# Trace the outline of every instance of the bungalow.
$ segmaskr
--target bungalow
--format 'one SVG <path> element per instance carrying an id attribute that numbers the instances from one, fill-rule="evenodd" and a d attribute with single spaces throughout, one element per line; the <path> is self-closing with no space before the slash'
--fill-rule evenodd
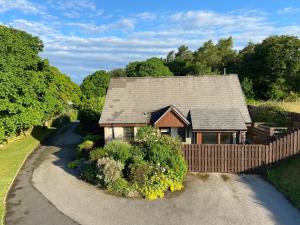
<path id="1" fill-rule="evenodd" d="M 183 143 L 210 144 L 236 144 L 245 142 L 247 127 L 251 125 L 251 119 L 245 101 L 239 80 L 237 75 L 206 75 L 200 76 L 160 77 L 159 78 L 149 77 L 134 77 L 112 78 L 108 90 L 99 125 L 104 128 L 105 142 L 115 139 L 120 139 L 126 141 L 131 141 L 133 140 L 138 128 L 147 125 L 151 125 L 157 128 L 158 132 L 162 135 L 169 135 L 180 138 Z"/>

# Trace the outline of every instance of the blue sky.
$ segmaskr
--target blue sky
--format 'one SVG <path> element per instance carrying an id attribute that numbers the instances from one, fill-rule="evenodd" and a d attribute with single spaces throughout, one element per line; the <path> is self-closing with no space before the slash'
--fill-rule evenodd
<path id="1" fill-rule="evenodd" d="M 300 0 L 280 0 L 267 1 L 255 0 L 247 1 L 195 0 L 191 1 L 173 0 L 160 1 L 156 0 L 148 1 L 142 0 L 128 1 L 124 0 L 120 1 L 112 0 L 107 1 L 85 0 L 0 0 L 0 22 L 5 25 L 24 30 L 38 36 L 43 40 L 45 47 L 41 56 L 48 59 L 63 72 L 71 76 L 79 84 L 85 76 L 99 69 L 109 70 L 114 68 L 123 67 L 130 61 L 141 60 L 154 56 L 165 57 L 168 52 L 175 49 L 182 44 L 186 44 L 193 50 L 197 49 L 203 42 L 210 39 L 214 41 L 231 36 L 235 39 L 234 46 L 236 50 L 243 48 L 249 41 L 259 42 L 269 35 L 276 34 L 283 34 L 300 36 Z"/>

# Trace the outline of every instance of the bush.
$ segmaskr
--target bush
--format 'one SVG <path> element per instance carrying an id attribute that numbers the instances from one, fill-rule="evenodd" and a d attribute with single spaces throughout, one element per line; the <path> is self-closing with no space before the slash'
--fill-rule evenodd
<path id="1" fill-rule="evenodd" d="M 142 196 L 150 200 L 163 197 L 166 190 L 174 191 L 183 189 L 182 182 L 187 172 L 187 166 L 182 154 L 180 141 L 168 136 L 159 136 L 154 128 L 148 127 L 139 129 L 136 141 L 131 145 L 121 141 L 112 141 L 102 148 L 96 148 L 89 152 L 90 161 L 95 163 L 94 168 L 94 172 L 90 171 L 93 168 L 90 166 L 83 171 L 82 176 L 84 179 L 106 188 L 110 192 L 120 196 L 131 197 L 135 197 Z M 98 137 L 88 136 L 85 141 L 81 146 L 82 149 L 90 149 L 91 145 L 83 145 L 87 142 L 95 141 Z"/>
<path id="2" fill-rule="evenodd" d="M 121 141 L 115 140 L 114 141 L 110 141 L 104 148 L 105 152 L 106 152 L 106 156 L 113 158 L 113 159 L 121 162 L 124 163 L 129 159 L 131 155 L 130 150 L 131 150 L 131 146 L 129 143 Z"/>
<path id="3" fill-rule="evenodd" d="M 94 184 L 98 183 L 97 182 L 96 165 L 93 163 L 87 163 L 89 164 L 82 165 L 80 169 L 80 175 L 81 179 L 85 180 L 87 182 Z"/>
<path id="4" fill-rule="evenodd" d="M 73 161 L 68 163 L 68 168 L 72 169 L 76 169 L 80 163 L 82 161 L 78 159 Z"/>
<path id="5" fill-rule="evenodd" d="M 252 120 L 255 122 L 263 122 L 279 126 L 289 126 L 291 125 L 291 121 L 288 118 L 283 108 L 275 104 L 268 103 L 263 105 L 257 106 L 255 108 L 251 114 Z"/>
<path id="6" fill-rule="evenodd" d="M 94 146 L 94 142 L 89 140 L 87 140 L 82 143 L 78 145 L 78 155 L 80 156 L 85 155 L 90 152 L 93 148 Z"/>
<path id="7" fill-rule="evenodd" d="M 128 181 L 126 179 L 122 178 L 119 178 L 114 181 L 108 184 L 107 189 L 110 192 L 115 194 L 119 196 L 123 196 L 125 197 L 127 196 L 129 191 L 128 186 L 129 188 Z"/>
<path id="8" fill-rule="evenodd" d="M 129 168 L 129 177 L 130 181 L 139 183 L 143 183 L 147 181 L 148 180 L 150 175 L 151 175 L 152 170 L 152 166 L 150 165 L 145 161 L 140 161 L 139 163 L 135 163 L 130 165 Z"/>
<path id="9" fill-rule="evenodd" d="M 138 189 L 145 198 L 149 200 L 153 200 L 155 199 L 164 197 L 164 193 L 167 189 L 168 190 L 174 191 L 183 189 L 183 186 L 181 182 L 175 181 L 167 174 L 160 173 L 155 175 L 150 178 L 150 180 L 143 184 L 138 187 Z"/>
<path id="10" fill-rule="evenodd" d="M 94 161 L 104 157 L 106 157 L 106 153 L 104 148 L 96 148 L 91 151 L 90 152 L 90 160 Z"/>
<path id="11" fill-rule="evenodd" d="M 97 142 L 103 139 L 103 137 L 102 136 L 97 134 L 98 135 L 88 135 L 84 137 L 84 141 L 88 141 Z"/>
<path id="12" fill-rule="evenodd" d="M 120 178 L 122 174 L 122 170 L 124 169 L 124 165 L 120 162 L 109 158 L 102 158 L 97 160 L 97 178 L 101 181 L 103 181 L 105 185 L 107 185 L 112 182 L 113 182 L 119 178 Z"/>

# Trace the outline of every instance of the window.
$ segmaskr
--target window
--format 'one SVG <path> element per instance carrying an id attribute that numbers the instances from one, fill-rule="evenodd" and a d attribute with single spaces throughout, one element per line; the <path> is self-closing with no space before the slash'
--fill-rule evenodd
<path id="1" fill-rule="evenodd" d="M 133 141 L 134 137 L 134 127 L 123 127 L 123 141 L 129 142 Z"/>
<path id="2" fill-rule="evenodd" d="M 178 128 L 178 135 L 182 142 L 185 142 L 186 140 L 186 129 L 184 128 Z"/>
<path id="3" fill-rule="evenodd" d="M 233 142 L 232 137 L 232 133 L 220 133 L 221 138 L 220 136 L 221 142 L 220 144 L 232 144 Z"/>
<path id="4" fill-rule="evenodd" d="M 203 132 L 202 135 L 202 144 L 218 144 L 218 133 L 212 132 Z"/>
<path id="5" fill-rule="evenodd" d="M 171 128 L 161 128 L 160 131 L 161 135 L 171 135 Z"/>

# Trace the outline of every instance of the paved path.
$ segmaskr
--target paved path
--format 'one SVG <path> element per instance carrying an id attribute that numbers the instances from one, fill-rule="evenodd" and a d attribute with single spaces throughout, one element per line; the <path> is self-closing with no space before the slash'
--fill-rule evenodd
<path id="1" fill-rule="evenodd" d="M 50 155 L 57 151 L 57 147 L 52 146 L 50 142 L 48 145 L 42 146 L 35 151 L 27 160 L 17 177 L 8 195 L 7 204 L 7 212 L 5 220 L 5 225 L 73 225 L 77 224 L 72 220 L 56 209 L 56 207 L 45 198 L 32 184 L 31 179 L 34 168 L 35 168 Z M 73 130 L 74 125 L 69 128 Z M 52 181 L 55 182 L 55 179 Z"/>
<path id="2" fill-rule="evenodd" d="M 83 225 L 149 225 L 197 225 L 201 224 L 210 225 L 226 225 L 279 224 L 296 225 L 300 224 L 300 213 L 279 193 L 273 187 L 257 176 L 243 175 L 244 176 L 229 175 L 226 181 L 218 174 L 210 174 L 209 178 L 205 181 L 196 176 L 188 176 L 184 191 L 170 194 L 164 199 L 153 201 L 120 198 L 107 194 L 93 186 L 85 183 L 80 180 L 66 167 L 67 163 L 74 154 L 72 147 L 79 137 L 74 134 L 73 128 L 60 136 L 55 143 L 55 147 L 47 147 L 47 153 L 38 161 L 42 162 L 34 171 L 32 178 L 33 185 L 58 209 L 64 214 Z M 47 221 L 52 216 L 48 215 L 44 217 L 49 224 L 69 224 L 69 220 L 65 222 Z M 43 217 L 41 213 L 49 208 L 45 208 L 33 214 L 27 214 L 33 217 Z M 21 201 L 27 198 L 24 194 Z M 31 195 L 30 189 L 27 196 Z"/>

